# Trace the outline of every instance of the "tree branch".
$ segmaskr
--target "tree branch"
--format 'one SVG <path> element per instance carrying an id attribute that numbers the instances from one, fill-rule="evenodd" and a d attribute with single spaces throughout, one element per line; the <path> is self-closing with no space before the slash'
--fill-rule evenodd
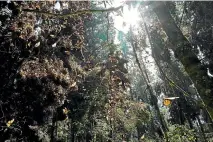
<path id="1" fill-rule="evenodd" d="M 63 18 L 68 17 L 73 17 L 84 14 L 91 13 L 106 12 L 116 11 L 122 8 L 123 8 L 123 4 L 122 6 L 109 8 L 110 9 L 98 9 L 82 10 L 66 14 L 61 14 L 53 13 L 42 11 L 37 10 L 33 9 L 22 9 L 23 12 L 30 12 L 35 13 L 42 14 L 50 16 L 61 17 Z"/>

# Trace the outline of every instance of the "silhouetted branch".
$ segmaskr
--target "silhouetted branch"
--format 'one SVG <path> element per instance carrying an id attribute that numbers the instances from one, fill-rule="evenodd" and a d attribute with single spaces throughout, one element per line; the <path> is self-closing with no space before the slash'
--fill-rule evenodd
<path id="1" fill-rule="evenodd" d="M 69 17 L 73 17 L 84 14 L 91 13 L 103 12 L 107 12 L 116 11 L 122 8 L 123 8 L 123 4 L 122 6 L 110 8 L 108 9 L 98 9 L 82 10 L 66 14 L 61 14 L 53 13 L 42 11 L 37 10 L 33 9 L 22 9 L 22 11 L 26 12 L 30 12 L 35 13 L 42 14 L 50 16 L 63 17 L 61 18 Z"/>

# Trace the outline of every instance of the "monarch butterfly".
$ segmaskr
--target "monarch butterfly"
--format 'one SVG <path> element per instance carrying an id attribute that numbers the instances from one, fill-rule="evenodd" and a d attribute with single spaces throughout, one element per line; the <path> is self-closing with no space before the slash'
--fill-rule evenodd
<path id="1" fill-rule="evenodd" d="M 171 104 L 171 100 L 167 99 L 165 99 L 164 98 L 163 103 L 165 106 L 169 106 Z"/>
<path id="2" fill-rule="evenodd" d="M 168 98 L 164 98 L 163 103 L 165 106 L 169 106 L 171 104 L 172 100 L 178 99 L 180 97 L 166 97 Z"/>

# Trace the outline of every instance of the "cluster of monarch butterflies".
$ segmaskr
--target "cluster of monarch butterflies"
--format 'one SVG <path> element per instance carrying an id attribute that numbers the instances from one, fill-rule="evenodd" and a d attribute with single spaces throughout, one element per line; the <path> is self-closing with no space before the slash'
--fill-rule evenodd
<path id="1" fill-rule="evenodd" d="M 172 102 L 174 100 L 180 98 L 178 97 L 166 97 L 168 98 L 164 98 L 163 102 L 164 106 L 169 106 Z"/>

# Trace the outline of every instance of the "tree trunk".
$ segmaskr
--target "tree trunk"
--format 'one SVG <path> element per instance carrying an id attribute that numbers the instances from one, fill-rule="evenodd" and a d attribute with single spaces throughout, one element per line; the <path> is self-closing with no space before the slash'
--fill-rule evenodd
<path id="1" fill-rule="evenodd" d="M 192 51 L 192 47 L 190 43 L 186 38 L 178 27 L 175 22 L 164 3 L 165 2 L 154 1 L 151 5 L 159 20 L 170 41 L 172 44 L 172 49 L 175 53 L 175 57 L 182 63 L 185 68 L 186 71 L 193 81 L 200 95 L 211 118 L 212 120 L 213 116 L 213 102 L 212 104 L 213 98 L 213 94 L 212 96 L 213 90 L 213 79 L 210 78 L 207 73 L 207 69 L 206 66 L 202 65 L 197 56 Z"/>
<path id="2" fill-rule="evenodd" d="M 71 139 L 70 137 L 71 142 L 75 142 L 75 138 L 74 125 L 73 119 L 71 119 L 71 134 L 70 135 Z"/>
<path id="3" fill-rule="evenodd" d="M 141 60 L 142 64 L 140 64 L 139 58 L 138 58 L 136 50 L 137 46 L 137 42 L 134 42 L 133 38 L 131 38 L 131 43 L 133 50 L 136 60 L 136 62 L 139 68 L 143 78 L 144 78 L 145 84 L 146 82 L 147 90 L 149 91 L 150 99 L 150 103 L 153 107 L 154 105 L 155 111 L 156 109 L 157 116 L 160 122 L 162 129 L 160 129 L 161 133 L 162 133 L 166 140 L 167 142 L 167 134 L 168 128 L 161 114 L 160 115 L 160 110 L 157 103 L 157 98 L 154 93 L 151 85 L 150 85 L 151 83 L 149 77 L 147 73 L 146 68 L 144 64 L 143 60 Z M 131 27 L 130 29 L 131 37 L 133 36 Z"/>
<path id="4" fill-rule="evenodd" d="M 207 142 L 206 135 L 205 137 L 205 132 L 199 117 L 197 116 L 196 118 L 198 123 L 199 124 L 197 124 L 199 129 L 200 129 L 202 135 L 203 141 L 203 142 Z"/>

